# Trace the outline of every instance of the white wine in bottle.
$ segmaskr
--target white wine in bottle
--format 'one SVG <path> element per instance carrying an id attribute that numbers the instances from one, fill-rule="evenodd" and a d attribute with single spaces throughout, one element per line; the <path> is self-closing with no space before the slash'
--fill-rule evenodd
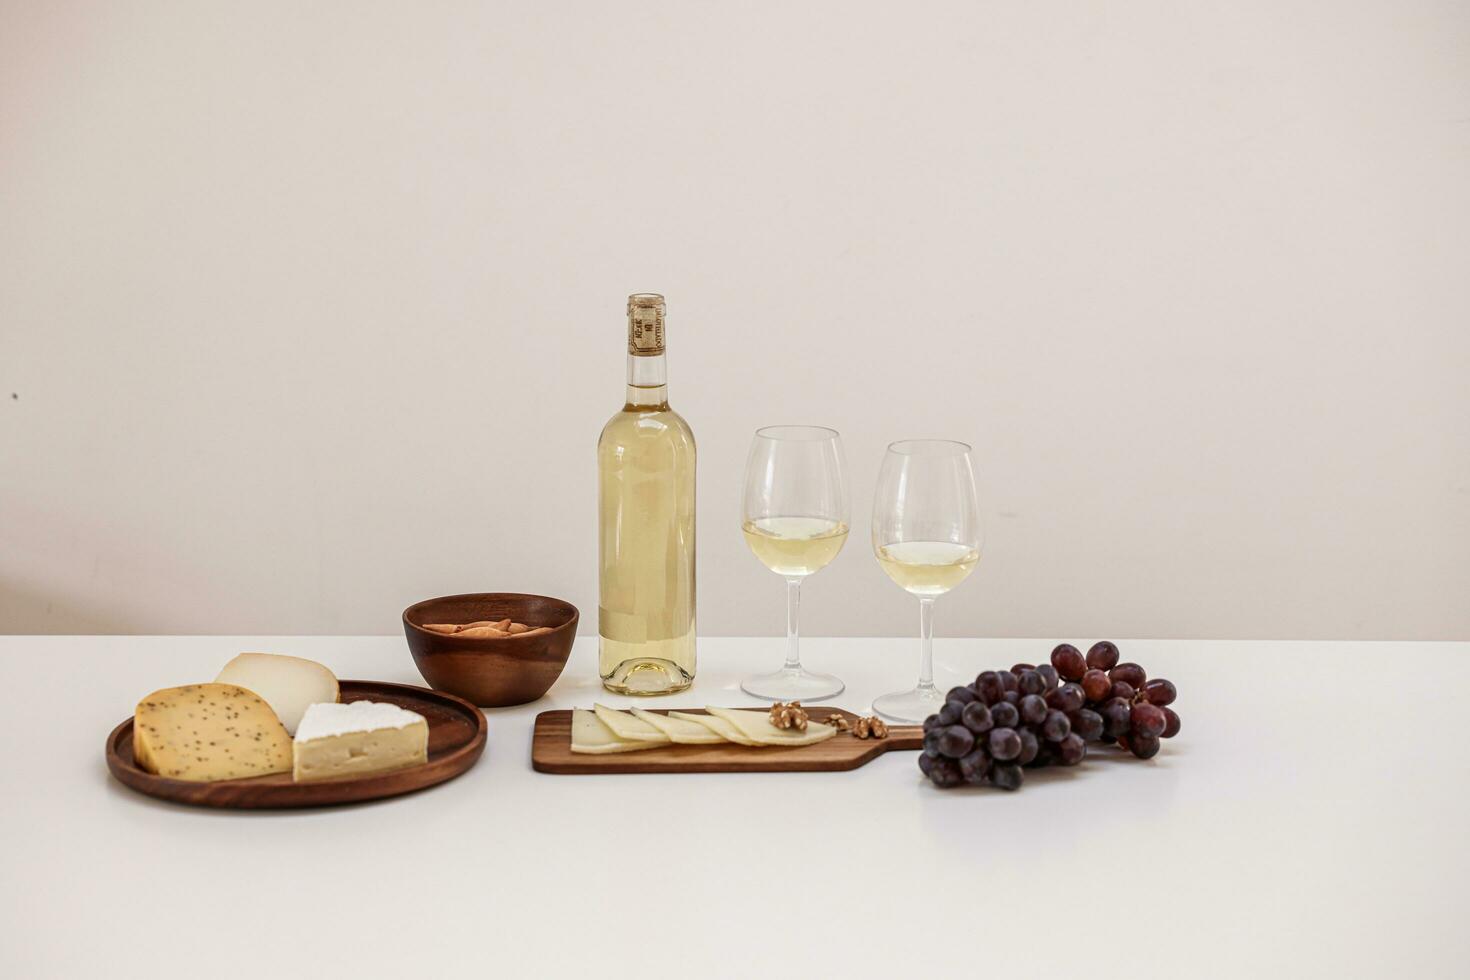
<path id="1" fill-rule="evenodd" d="M 695 675 L 695 487 L 696 447 L 690 426 L 668 406 L 664 338 L 665 303 L 658 294 L 633 294 L 628 301 L 628 366 L 626 404 L 606 423 L 598 443 L 599 498 L 599 671 L 604 687 L 620 694 L 657 695 L 681 691 L 689 687 Z"/>

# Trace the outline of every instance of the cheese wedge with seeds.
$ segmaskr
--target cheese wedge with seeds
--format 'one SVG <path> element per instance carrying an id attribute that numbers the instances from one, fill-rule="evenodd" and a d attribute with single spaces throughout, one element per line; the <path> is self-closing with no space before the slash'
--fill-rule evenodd
<path id="1" fill-rule="evenodd" d="M 584 709 L 574 709 L 572 713 L 571 752 L 585 754 L 607 754 L 657 748 L 662 743 L 621 739 L 603 722 L 598 718 L 595 712 Z"/>
<path id="2" fill-rule="evenodd" d="M 706 707 L 706 711 L 715 717 L 723 719 L 756 744 L 776 746 L 795 747 L 818 743 L 836 735 L 836 728 L 812 721 L 804 731 L 778 728 L 770 722 L 768 712 L 756 710 L 743 710 Z"/>
<path id="3" fill-rule="evenodd" d="M 660 729 L 646 721 L 625 712 L 610 708 L 601 704 L 594 704 L 594 713 L 611 731 L 621 739 L 631 741 L 642 741 L 667 744 L 671 741 L 669 736 Z"/>
<path id="4" fill-rule="evenodd" d="M 146 771 L 174 779 L 202 782 L 254 777 L 292 771 L 292 741 L 270 704 L 254 693 L 236 685 L 213 683 L 162 689 L 147 696 L 135 708 L 133 736 L 134 759 Z"/>
<path id="5" fill-rule="evenodd" d="M 744 734 L 730 722 L 725 719 L 711 715 L 700 715 L 671 711 L 668 717 L 698 724 L 720 736 L 726 741 L 753 747 L 759 747 L 761 743 L 753 740 Z"/>
<path id="6" fill-rule="evenodd" d="M 728 744 L 726 739 L 700 724 L 647 711 L 640 708 L 632 708 L 633 715 L 665 733 L 676 744 Z"/>

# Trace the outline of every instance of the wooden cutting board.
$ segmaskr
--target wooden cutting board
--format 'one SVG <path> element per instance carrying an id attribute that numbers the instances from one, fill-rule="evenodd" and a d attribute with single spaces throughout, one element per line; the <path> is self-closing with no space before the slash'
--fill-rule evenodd
<path id="1" fill-rule="evenodd" d="M 196 782 L 171 779 L 145 771 L 134 762 L 132 717 L 120 723 L 107 738 L 105 753 L 110 771 L 120 782 L 144 794 L 179 803 L 219 808 L 242 809 L 311 807 L 364 801 L 399 795 L 442 783 L 468 770 L 480 757 L 486 745 L 487 722 L 482 712 L 472 704 L 452 695 L 414 686 L 384 682 L 344 680 L 339 683 L 342 702 L 365 700 L 392 703 L 425 716 L 429 727 L 428 762 L 392 771 L 296 784 L 289 772 L 247 779 Z"/>
<path id="2" fill-rule="evenodd" d="M 918 750 L 922 744 L 922 729 L 918 726 L 891 726 L 888 738 L 863 740 L 846 732 L 812 745 L 791 748 L 742 746 L 733 744 L 699 745 L 669 745 L 647 750 L 603 755 L 581 754 L 571 752 L 571 710 L 542 711 L 536 718 L 532 746 L 532 765 L 536 771 L 559 774 L 814 771 L 837 771 L 854 769 L 890 750 Z M 807 708 L 811 721 L 822 721 L 835 714 L 844 715 L 851 724 L 858 716 L 841 709 L 814 706 Z M 702 708 L 650 710 L 662 715 L 675 710 L 704 715 Z"/>

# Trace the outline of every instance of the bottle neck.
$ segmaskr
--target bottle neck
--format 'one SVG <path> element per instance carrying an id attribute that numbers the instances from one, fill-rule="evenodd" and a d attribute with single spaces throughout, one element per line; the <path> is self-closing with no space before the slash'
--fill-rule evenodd
<path id="1" fill-rule="evenodd" d="M 668 408 L 665 356 L 661 353 L 653 356 L 639 356 L 630 354 L 627 358 L 627 377 L 626 402 L 629 407 L 644 408 Z"/>

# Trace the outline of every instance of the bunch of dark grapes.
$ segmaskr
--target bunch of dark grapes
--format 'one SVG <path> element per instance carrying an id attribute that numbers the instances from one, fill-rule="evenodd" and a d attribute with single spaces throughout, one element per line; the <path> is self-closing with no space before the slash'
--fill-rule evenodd
<path id="1" fill-rule="evenodd" d="M 924 721 L 924 741 L 918 767 L 939 787 L 989 784 L 1009 791 L 1021 787 L 1024 769 L 1055 765 L 1075 765 L 1085 758 L 1089 741 L 1119 744 L 1144 760 L 1159 752 L 1159 740 L 1179 732 L 1179 718 L 1169 706 L 1177 696 L 1173 683 L 1162 679 L 1147 681 L 1143 668 L 1131 663 L 1118 664 L 1118 647 L 1105 640 L 1094 645 L 1085 658 L 1076 647 L 1065 643 L 1055 648 L 1047 665 L 1016 664 L 1008 671 L 985 671 L 971 684 L 949 690 L 944 707 Z"/>
<path id="2" fill-rule="evenodd" d="M 1138 664 L 1129 662 L 1119 663 L 1119 649 L 1111 641 L 1100 641 L 1091 647 L 1085 657 L 1072 644 L 1060 644 L 1051 653 L 1051 663 L 1063 679 L 1080 686 L 1086 698 L 1086 709 L 1102 717 L 1104 727 L 1097 741 L 1116 743 L 1140 759 L 1152 758 L 1160 749 L 1160 739 L 1174 737 L 1180 730 L 1180 718 L 1171 706 L 1177 697 L 1176 685 L 1163 678 L 1148 679 L 1145 670 Z"/>
<path id="3" fill-rule="evenodd" d="M 924 722 L 925 738 L 918 765 L 938 787 L 949 787 L 962 784 L 989 784 L 1009 791 L 1019 788 L 1023 780 L 1023 767 L 1078 764 L 1086 755 L 1086 740 L 1101 734 L 1104 720 L 1084 706 L 1085 698 L 1079 685 L 1063 682 L 1053 665 L 1016 664 L 1010 671 L 985 671 L 971 684 L 949 690 L 944 707 Z"/>

